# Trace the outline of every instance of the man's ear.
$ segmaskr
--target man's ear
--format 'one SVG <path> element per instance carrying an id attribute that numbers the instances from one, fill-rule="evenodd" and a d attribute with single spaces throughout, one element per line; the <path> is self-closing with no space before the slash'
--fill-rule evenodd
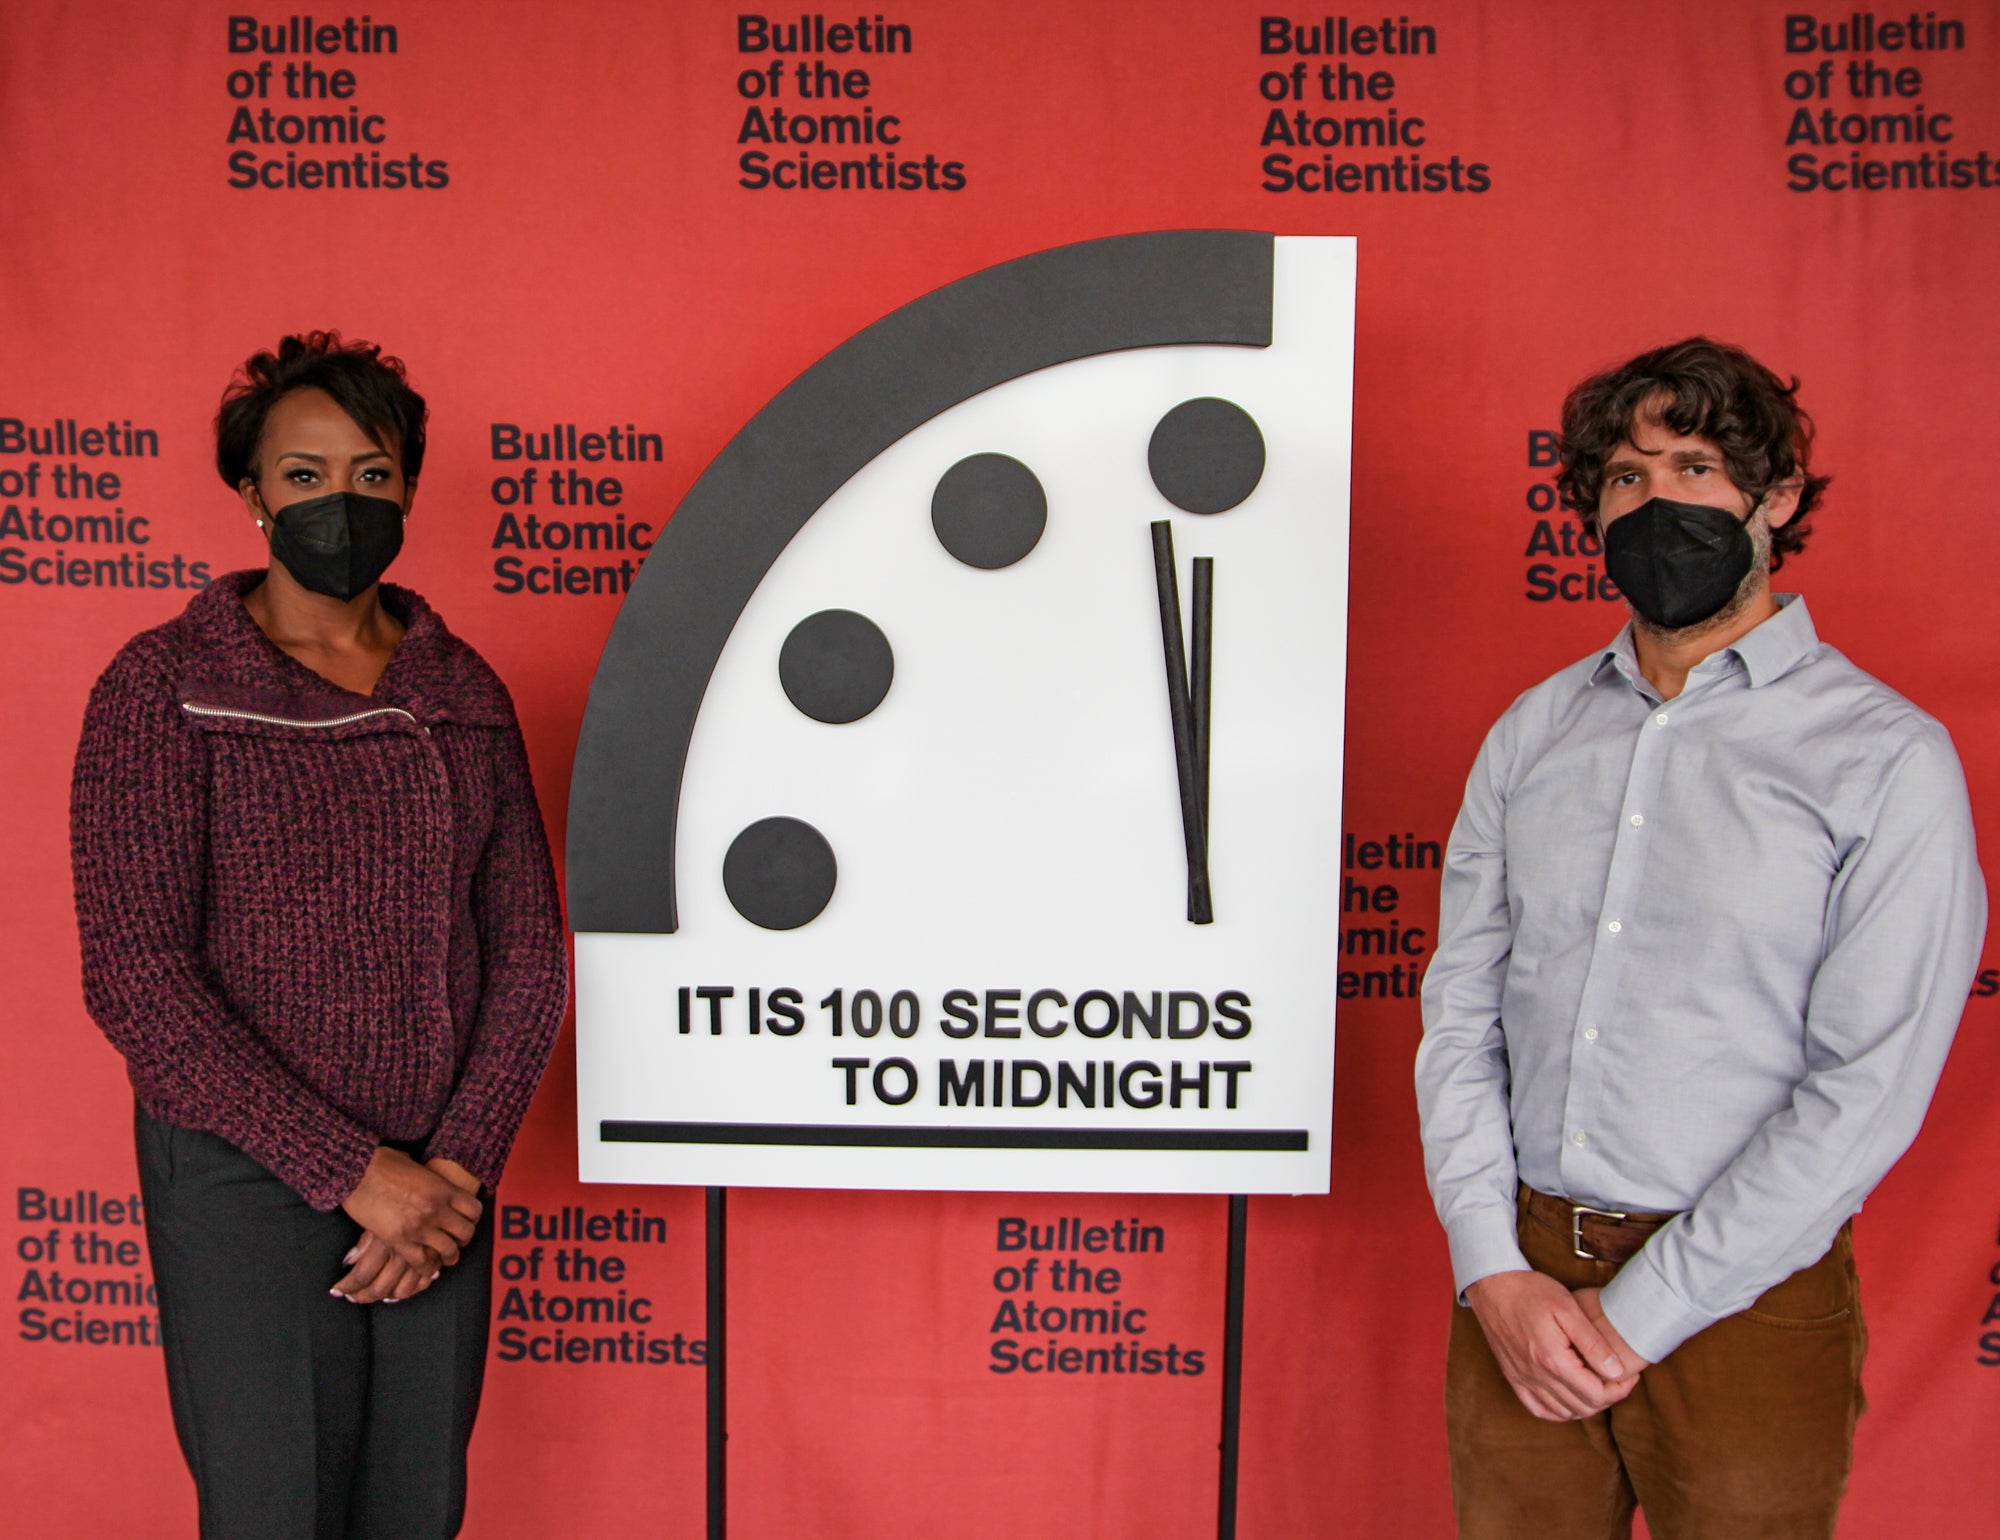
<path id="1" fill-rule="evenodd" d="M 1803 476 L 1794 476 L 1774 486 L 1767 491 L 1759 505 L 1763 508 L 1768 526 L 1775 529 L 1786 525 L 1797 513 L 1803 486 Z"/>

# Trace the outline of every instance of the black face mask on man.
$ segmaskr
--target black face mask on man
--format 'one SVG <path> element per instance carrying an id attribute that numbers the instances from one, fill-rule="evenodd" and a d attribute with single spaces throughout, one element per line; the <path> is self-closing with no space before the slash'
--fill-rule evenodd
<path id="1" fill-rule="evenodd" d="M 337 492 L 285 505 L 272 513 L 270 552 L 305 589 L 347 602 L 376 582 L 399 553 L 403 538 L 404 508 L 393 500 L 352 492 Z"/>
<path id="2" fill-rule="evenodd" d="M 1754 548 L 1744 520 L 1723 508 L 1655 497 L 1611 522 L 1603 533 L 1606 572 L 1642 618 L 1663 629 L 1678 629 L 1705 621 L 1729 603 L 1754 563 Z"/>

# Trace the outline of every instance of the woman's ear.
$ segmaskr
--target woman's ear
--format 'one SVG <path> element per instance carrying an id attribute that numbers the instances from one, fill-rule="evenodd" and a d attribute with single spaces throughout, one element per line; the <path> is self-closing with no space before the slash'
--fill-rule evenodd
<path id="1" fill-rule="evenodd" d="M 239 484 L 238 490 L 247 511 L 268 543 L 270 537 L 269 516 L 264 506 L 261 494 L 254 479 L 245 477 Z"/>

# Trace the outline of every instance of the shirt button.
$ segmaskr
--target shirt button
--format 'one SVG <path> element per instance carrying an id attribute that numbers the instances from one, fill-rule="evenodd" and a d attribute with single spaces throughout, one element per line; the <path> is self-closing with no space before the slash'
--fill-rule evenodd
<path id="1" fill-rule="evenodd" d="M 1609 923 L 1607 928 L 1611 933 L 1616 934 L 1622 932 L 1622 927 L 1621 922 L 1614 920 Z"/>
<path id="2" fill-rule="evenodd" d="M 1657 726 L 1663 727 L 1667 725 L 1669 720 L 1668 714 L 1664 713 L 1660 713 L 1655 716 L 1655 722 Z"/>
<path id="3" fill-rule="evenodd" d="M 1587 1141 L 1587 1136 L 1583 1131 L 1577 1131 L 1572 1136 L 1573 1142 L 1579 1146 L 1585 1145 Z"/>
<path id="4" fill-rule="evenodd" d="M 1595 1041 L 1599 1035 L 1598 1029 L 1593 1026 L 1585 1029 L 1583 1036 L 1588 1041 Z"/>
<path id="5" fill-rule="evenodd" d="M 1643 814 L 1634 813 L 1630 818 L 1630 822 L 1634 827 L 1642 826 L 1644 822 Z"/>

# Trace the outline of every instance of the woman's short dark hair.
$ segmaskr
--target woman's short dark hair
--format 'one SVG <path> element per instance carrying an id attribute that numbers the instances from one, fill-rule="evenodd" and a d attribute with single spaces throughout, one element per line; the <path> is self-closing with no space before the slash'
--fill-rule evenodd
<path id="1" fill-rule="evenodd" d="M 1785 555 L 1801 552 L 1810 533 L 1808 521 L 1831 478 L 1807 473 L 1814 425 L 1796 401 L 1798 379 L 1787 382 L 1741 348 L 1699 336 L 1646 352 L 1621 366 L 1583 381 L 1563 402 L 1558 485 L 1563 507 L 1576 511 L 1592 533 L 1599 533 L 1597 514 L 1605 463 L 1628 436 L 1636 416 L 1643 411 L 1679 435 L 1708 438 L 1720 448 L 1729 478 L 1756 503 L 1775 487 L 1797 476 L 1802 480 L 1797 511 L 1786 524 L 1772 531 L 1772 570 L 1778 570 Z"/>
<path id="2" fill-rule="evenodd" d="M 369 342 L 345 342 L 336 331 L 316 331 L 283 338 L 276 352 L 260 352 L 250 357 L 225 390 L 216 420 L 216 464 L 221 477 L 233 490 L 256 475 L 255 461 L 268 414 L 278 400 L 297 389 L 312 388 L 325 392 L 379 447 L 398 453 L 405 478 L 413 482 L 420 474 L 425 448 L 426 403 L 407 383 L 405 364 Z"/>

